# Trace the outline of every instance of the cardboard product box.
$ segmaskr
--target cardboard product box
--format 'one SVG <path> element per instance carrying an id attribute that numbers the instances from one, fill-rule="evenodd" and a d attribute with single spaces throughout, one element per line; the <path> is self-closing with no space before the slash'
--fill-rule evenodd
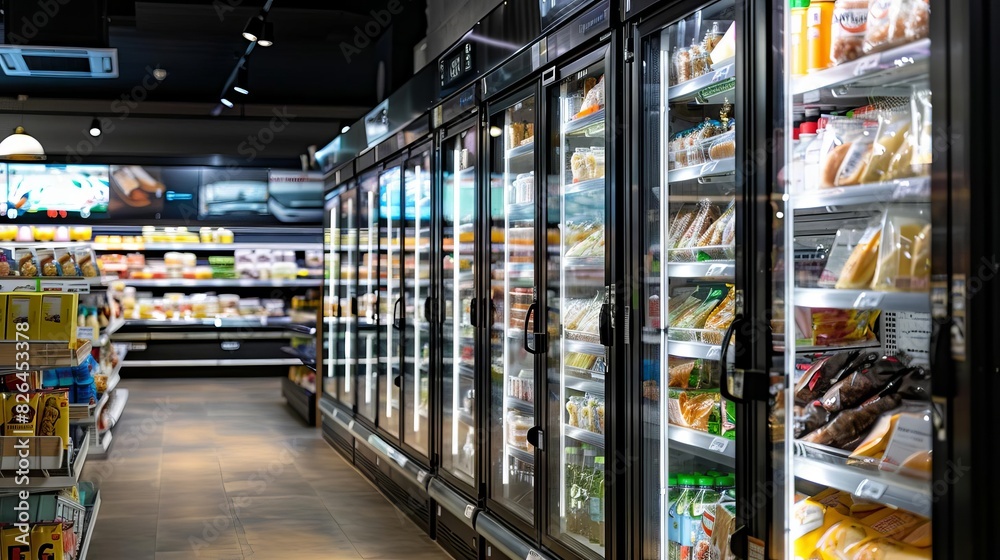
<path id="1" fill-rule="evenodd" d="M 11 341 L 24 340 L 32 341 L 39 340 L 41 300 L 40 294 L 23 292 L 6 294 L 6 339 Z M 26 323 L 29 327 L 25 330 L 17 330 L 18 323 Z"/>
<path id="2" fill-rule="evenodd" d="M 53 523 L 39 524 L 34 526 L 31 533 L 31 539 L 32 559 L 62 560 L 65 558 L 64 552 L 62 522 Z"/>
<path id="3" fill-rule="evenodd" d="M 70 415 L 68 391 L 55 391 L 40 394 L 36 424 L 37 436 L 57 436 L 61 438 L 63 443 L 63 449 L 68 449 L 70 444 L 69 413 Z"/>
<path id="4" fill-rule="evenodd" d="M 669 388 L 668 393 L 668 417 L 671 424 L 689 428 L 717 435 L 722 435 L 721 395 L 719 389 L 689 389 Z"/>
<path id="5" fill-rule="evenodd" d="M 22 534 L 20 530 L 13 526 L 8 526 L 0 530 L 0 544 L 2 544 L 2 553 L 0 556 L 3 560 L 29 560 L 32 554 L 31 545 L 31 532 Z"/>
<path id="6" fill-rule="evenodd" d="M 78 294 L 74 293 L 41 293 L 39 339 L 46 341 L 67 341 L 72 349 L 76 347 L 76 336 L 78 300 Z"/>

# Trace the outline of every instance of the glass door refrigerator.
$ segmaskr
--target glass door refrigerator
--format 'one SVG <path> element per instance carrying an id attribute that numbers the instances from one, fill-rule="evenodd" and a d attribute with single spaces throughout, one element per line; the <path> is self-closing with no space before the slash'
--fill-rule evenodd
<path id="1" fill-rule="evenodd" d="M 537 439 L 529 444 L 529 432 L 537 435 L 539 421 L 535 406 L 538 389 L 534 368 L 537 341 L 530 335 L 539 316 L 535 281 L 537 205 L 535 136 L 538 120 L 536 88 L 530 87 L 488 106 L 487 129 L 489 133 L 488 169 L 489 285 L 488 297 L 489 345 L 489 413 L 486 423 L 490 470 L 487 478 L 489 507 L 527 535 L 535 535 Z"/>
<path id="2" fill-rule="evenodd" d="M 609 46 L 555 69 L 551 82 L 546 84 L 545 187 L 540 209 L 544 234 L 539 255 L 545 282 L 536 312 L 536 333 L 534 349 L 543 354 L 546 419 L 544 453 L 546 467 L 544 532 L 546 545 L 566 557 L 567 553 L 583 558 L 605 558 L 605 460 L 608 446 L 606 405 L 608 378 L 614 376 L 611 366 L 612 244 L 622 235 L 614 229 L 610 165 L 612 126 L 611 86 Z"/>
<path id="3" fill-rule="evenodd" d="M 334 296 L 331 300 L 336 309 L 328 318 L 326 326 L 330 332 L 328 339 L 328 358 L 333 376 L 336 382 L 336 400 L 351 412 L 355 412 L 356 362 L 358 355 L 358 320 L 359 238 L 357 204 L 358 194 L 357 184 L 352 181 L 340 192 L 330 210 L 330 219 L 339 226 L 333 230 L 333 235 L 338 238 L 336 254 L 330 254 L 338 269 L 331 271 L 330 287 Z"/>
<path id="4" fill-rule="evenodd" d="M 640 404 L 637 443 L 642 450 L 640 514 L 634 556 L 645 559 L 690 558 L 734 559 L 729 540 L 737 528 L 737 484 L 747 484 L 746 477 L 738 473 L 737 452 L 744 452 L 736 427 L 746 412 L 726 390 L 725 371 L 733 365 L 728 350 L 741 298 L 737 249 L 745 241 L 741 238 L 744 181 L 736 172 L 745 136 L 740 133 L 737 66 L 738 1 L 722 1 L 678 6 L 638 24 L 634 31 L 633 94 L 630 101 L 637 126 L 632 132 L 630 155 L 638 187 L 631 204 L 635 250 L 631 262 L 636 327 L 632 330 L 633 396 Z"/>
<path id="5" fill-rule="evenodd" d="M 335 187 L 330 191 L 325 193 L 324 198 L 324 306 L 322 335 L 323 339 L 322 348 L 323 355 L 322 388 L 321 398 L 333 401 L 339 401 L 338 376 L 340 370 L 336 362 L 343 349 L 343 335 L 338 332 L 340 316 L 339 286 L 341 271 L 341 257 L 340 194 L 342 189 Z"/>
<path id="6" fill-rule="evenodd" d="M 403 243 L 402 238 L 402 161 L 387 162 L 378 175 L 378 228 L 377 233 L 378 251 L 377 266 L 378 289 L 376 301 L 378 333 L 377 338 L 378 381 L 376 387 L 378 416 L 376 425 L 389 436 L 391 441 L 398 441 L 400 421 L 399 380 L 402 374 L 400 367 L 400 341 L 402 334 L 402 323 L 397 323 L 396 318 L 401 316 L 400 308 L 404 305 L 402 290 Z"/>
<path id="7" fill-rule="evenodd" d="M 404 280 L 398 314 L 392 317 L 397 336 L 401 334 L 400 362 L 402 367 L 402 380 L 394 375 L 393 384 L 401 388 L 402 408 L 401 445 L 410 455 L 428 464 L 430 439 L 430 370 L 432 337 L 428 313 L 431 302 L 431 281 L 430 276 L 432 248 L 431 237 L 431 145 L 427 144 L 413 149 L 405 161 L 403 169 L 402 231 L 403 235 L 402 274 Z"/>
<path id="8" fill-rule="evenodd" d="M 379 184 L 377 171 L 371 170 L 360 175 L 356 196 L 358 235 L 358 286 L 356 334 L 354 350 L 356 358 L 350 366 L 354 368 L 357 412 L 359 418 L 371 427 L 375 428 L 379 362 L 378 338 L 380 326 L 378 291 L 380 283 L 379 268 L 380 255 L 379 214 Z"/>
<path id="9" fill-rule="evenodd" d="M 476 366 L 478 319 L 485 316 L 485 310 L 478 310 L 477 284 L 476 229 L 479 197 L 477 193 L 478 121 L 474 118 L 445 129 L 440 146 L 440 190 L 437 194 L 437 211 L 440 216 L 439 244 L 441 251 L 435 266 L 440 283 L 440 294 L 437 306 L 440 313 L 440 355 L 437 359 L 440 367 L 442 422 L 440 475 L 470 496 L 477 497 L 479 479 L 475 452 L 480 449 L 477 431 Z"/>
<path id="10" fill-rule="evenodd" d="M 848 10 L 841 3 L 793 2 L 779 12 L 787 40 L 777 66 L 783 70 L 779 94 L 784 127 L 776 133 L 783 159 L 774 194 L 776 244 L 774 337 L 779 368 L 771 428 L 776 447 L 774 464 L 783 475 L 784 490 L 776 521 L 784 558 L 839 557 L 862 558 L 961 558 L 948 549 L 949 531 L 941 532 L 938 524 L 952 522 L 938 515 L 952 492 L 965 483 L 952 469 L 944 387 L 952 382 L 947 350 L 936 354 L 932 343 L 947 323 L 947 265 L 950 218 L 947 168 L 943 160 L 964 142 L 958 135 L 943 150 L 938 141 L 949 112 L 933 105 L 945 89 L 945 45 L 931 35 L 930 2 L 872 2 L 869 10 Z M 933 18 L 947 18 L 947 7 L 937 2 Z"/>

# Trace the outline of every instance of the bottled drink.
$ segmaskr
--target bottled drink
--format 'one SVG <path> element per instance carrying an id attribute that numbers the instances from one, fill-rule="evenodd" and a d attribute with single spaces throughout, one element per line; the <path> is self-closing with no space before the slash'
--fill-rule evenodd
<path id="1" fill-rule="evenodd" d="M 471 473 L 475 472 L 474 467 L 475 459 L 474 461 L 475 449 L 474 434 L 472 429 L 470 428 L 468 432 L 466 441 L 463 447 L 463 461 L 466 472 Z"/>
<path id="2" fill-rule="evenodd" d="M 668 553 L 669 560 L 678 560 L 690 558 L 692 545 L 690 526 L 690 517 L 685 513 L 690 512 L 692 502 L 696 492 L 696 477 L 689 474 L 681 474 L 677 476 L 679 488 L 679 493 L 676 501 L 668 513 L 668 520 L 670 531 L 675 537 L 669 540 Z"/>
<path id="3" fill-rule="evenodd" d="M 603 546 L 605 541 L 604 502 L 605 472 L 604 456 L 595 456 L 593 475 L 591 481 L 589 503 L 590 533 L 589 538 L 590 542 Z"/>
<path id="4" fill-rule="evenodd" d="M 711 535 L 714 527 L 715 507 L 719 501 L 719 494 L 715 489 L 715 479 L 709 476 L 701 476 L 696 481 L 697 489 L 690 507 L 690 536 L 695 557 L 700 556 L 699 551 L 705 550 L 711 546 Z"/>

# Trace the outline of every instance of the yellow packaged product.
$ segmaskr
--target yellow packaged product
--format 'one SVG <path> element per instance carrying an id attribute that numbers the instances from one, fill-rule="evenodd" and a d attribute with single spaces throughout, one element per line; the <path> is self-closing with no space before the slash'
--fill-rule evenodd
<path id="1" fill-rule="evenodd" d="M 905 106 L 879 113 L 879 123 L 872 148 L 872 152 L 861 179 L 860 183 L 876 183 L 887 181 L 892 161 L 897 152 L 902 148 L 911 130 L 911 116 L 909 107 Z"/>
<path id="2" fill-rule="evenodd" d="M 39 401 L 39 418 L 37 422 L 37 436 L 59 436 L 63 442 L 63 449 L 68 449 L 70 444 L 69 415 L 69 399 L 65 392 L 41 394 Z"/>
<path id="3" fill-rule="evenodd" d="M 29 394 L 7 394 L 4 400 L 4 436 L 33 436 L 36 432 L 39 399 L 39 393 Z"/>
<path id="4" fill-rule="evenodd" d="M 835 285 L 836 289 L 864 289 L 870 287 L 873 278 L 877 267 L 880 243 L 883 234 L 879 227 L 875 226 L 869 228 L 854 249 L 841 270 Z"/>
<path id="5" fill-rule="evenodd" d="M 22 292 L 6 294 L 7 322 L 6 327 L 7 339 L 14 341 L 34 341 L 39 339 L 40 294 Z"/>
<path id="6" fill-rule="evenodd" d="M 795 502 L 790 519 L 791 524 L 790 531 L 791 537 L 794 541 L 793 550 L 793 560 L 813 560 L 817 557 L 817 545 L 819 541 L 831 527 L 850 518 L 835 509 L 809 498 Z"/>
<path id="7" fill-rule="evenodd" d="M 707 330 L 716 332 L 707 332 L 703 334 L 703 342 L 711 344 L 722 344 L 723 332 L 729 327 L 735 316 L 735 293 L 734 286 L 730 286 L 729 291 L 725 299 L 710 314 L 706 320 L 703 328 Z"/>
<path id="8" fill-rule="evenodd" d="M 878 261 L 871 287 L 881 291 L 915 291 L 914 283 L 911 275 L 914 270 L 912 259 L 917 249 L 918 241 L 922 245 L 930 242 L 919 238 L 925 234 L 925 228 L 929 223 L 929 209 L 909 208 L 892 208 L 885 216 L 882 232 Z"/>
<path id="9" fill-rule="evenodd" d="M 927 520 L 925 518 L 906 511 L 893 508 L 886 507 L 863 518 L 861 522 L 874 530 L 881 535 L 887 537 L 893 537 L 898 534 L 905 534 Z"/>
<path id="10" fill-rule="evenodd" d="M 875 537 L 856 544 L 852 547 L 850 560 L 930 560 L 933 552 L 928 548 L 924 549 L 911 546 L 886 538 Z"/>
<path id="11" fill-rule="evenodd" d="M 74 293 L 42 293 L 41 298 L 41 306 L 39 330 L 39 339 L 46 341 L 67 341 L 72 349 L 76 347 L 76 338 L 78 295 Z"/>
<path id="12" fill-rule="evenodd" d="M 850 560 L 853 555 L 853 549 L 862 542 L 880 536 L 876 531 L 856 520 L 850 519 L 839 522 L 833 525 L 817 540 L 814 555 L 823 560 Z"/>
<path id="13" fill-rule="evenodd" d="M 0 555 L 0 559 L 5 560 L 28 560 L 32 558 L 31 541 L 31 532 L 24 533 L 15 526 L 9 526 L 0 530 L 0 546 L 2 546 L 2 555 Z"/>
<path id="14" fill-rule="evenodd" d="M 64 555 L 63 530 L 61 521 L 54 523 L 50 523 L 38 524 L 33 527 L 31 534 L 31 539 L 32 559 L 45 560 L 64 560 Z"/>

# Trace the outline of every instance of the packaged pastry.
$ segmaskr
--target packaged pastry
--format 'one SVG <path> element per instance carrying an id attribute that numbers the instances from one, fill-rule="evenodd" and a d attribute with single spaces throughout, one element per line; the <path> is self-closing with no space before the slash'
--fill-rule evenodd
<path id="1" fill-rule="evenodd" d="M 874 337 L 871 330 L 879 314 L 878 310 L 832 309 L 812 309 L 811 317 L 812 341 L 815 346 L 833 346 L 868 340 Z"/>
<path id="2" fill-rule="evenodd" d="M 857 185 L 862 182 L 863 174 L 868 167 L 873 153 L 873 147 L 878 129 L 877 125 L 866 123 L 858 134 L 853 135 L 849 148 L 844 152 L 844 158 L 834 180 L 834 185 L 840 187 Z"/>
<path id="3" fill-rule="evenodd" d="M 910 137 L 913 145 L 911 156 L 903 161 L 909 161 L 912 174 L 922 176 L 930 175 L 930 170 L 933 159 L 932 120 L 932 114 L 931 91 L 926 89 L 917 89 L 911 97 L 911 132 Z"/>
<path id="4" fill-rule="evenodd" d="M 870 0 L 863 48 L 864 52 L 868 53 L 879 48 L 888 42 L 889 32 L 889 12 L 894 0 Z"/>
<path id="5" fill-rule="evenodd" d="M 866 27 L 869 9 L 869 0 L 837 0 L 834 5 L 830 57 L 834 64 L 840 64 L 857 58 L 863 54 L 864 50 Z"/>
<path id="6" fill-rule="evenodd" d="M 832 245 L 826 257 L 826 261 L 818 279 L 816 279 L 816 286 L 827 288 L 834 288 L 845 265 L 856 247 L 868 232 L 869 227 L 851 224 L 838 229 Z"/>
<path id="7" fill-rule="evenodd" d="M 668 418 L 670 423 L 718 435 L 721 431 L 721 412 L 720 408 L 721 396 L 718 389 L 684 389 L 670 388 L 668 394 Z"/>
<path id="8" fill-rule="evenodd" d="M 821 405 L 829 412 L 835 414 L 845 409 L 857 406 L 888 385 L 894 379 L 900 376 L 906 365 L 906 361 L 898 356 L 883 356 L 869 368 L 862 368 L 852 372 L 835 383 L 823 396 L 820 400 Z"/>
<path id="9" fill-rule="evenodd" d="M 704 199 L 698 203 L 698 210 L 691 224 L 678 241 L 677 248 L 685 248 L 695 246 L 702 235 L 715 221 L 719 215 L 718 208 L 707 199 Z"/>
<path id="10" fill-rule="evenodd" d="M 705 332 L 702 336 L 703 342 L 711 344 L 721 344 L 724 331 L 729 327 L 735 316 L 735 290 L 733 286 L 730 286 L 729 292 L 724 300 L 711 313 L 706 320 L 703 328 L 711 332 Z"/>
<path id="11" fill-rule="evenodd" d="M 830 422 L 824 426 L 802 437 L 801 441 L 846 449 L 850 449 L 858 444 L 860 440 L 876 422 L 880 415 L 897 407 L 901 404 L 901 397 L 895 393 L 883 396 L 876 396 L 864 402 L 861 406 L 843 411 Z"/>
<path id="12" fill-rule="evenodd" d="M 82 276 L 72 252 L 69 248 L 63 247 L 55 248 L 56 259 L 63 276 Z"/>
<path id="13" fill-rule="evenodd" d="M 39 270 L 34 253 L 30 248 L 15 249 L 15 257 L 18 263 L 18 272 L 20 276 L 33 277 L 39 276 Z"/>
<path id="14" fill-rule="evenodd" d="M 912 291 L 926 288 L 923 278 L 929 273 L 930 229 L 929 210 L 909 207 L 891 207 L 884 216 L 879 254 L 872 284 L 873 289 L 885 291 Z M 914 283 L 912 275 L 919 272 L 920 276 Z M 915 264 L 913 258 L 923 259 Z"/>
<path id="15" fill-rule="evenodd" d="M 831 274 L 837 278 L 835 286 L 838 289 L 862 289 L 870 287 L 874 278 L 879 257 L 879 249 L 882 236 L 882 227 L 873 225 L 868 227 L 839 272 L 831 269 Z"/>
<path id="16" fill-rule="evenodd" d="M 4 435 L 9 436 L 23 436 L 36 434 L 38 404 L 40 397 L 39 393 L 28 394 L 17 393 L 6 395 L 4 401 Z"/>
<path id="17" fill-rule="evenodd" d="M 596 112 L 603 108 L 605 104 L 604 76 L 601 76 L 597 83 L 586 92 L 580 112 L 575 117 L 580 118 Z"/>
<path id="18" fill-rule="evenodd" d="M 878 129 L 875 135 L 870 157 L 861 180 L 862 183 L 877 183 L 886 181 L 893 158 L 903 147 L 905 141 L 911 130 L 911 117 L 909 107 L 901 107 L 894 109 L 880 112 L 878 119 Z"/>
<path id="19" fill-rule="evenodd" d="M 77 263 L 84 277 L 96 277 L 100 276 L 100 271 L 97 264 L 97 260 L 92 250 L 88 247 L 78 247 L 74 249 L 74 255 Z"/>
<path id="20" fill-rule="evenodd" d="M 674 64 L 676 71 L 677 83 L 680 84 L 690 80 L 692 71 L 690 53 L 686 47 L 682 47 L 677 52 L 674 58 Z"/>
<path id="21" fill-rule="evenodd" d="M 928 0 L 871 0 L 869 8 L 869 17 L 872 21 L 865 35 L 864 51 L 871 52 L 924 38 L 929 35 L 929 28 L 930 6 Z"/>

